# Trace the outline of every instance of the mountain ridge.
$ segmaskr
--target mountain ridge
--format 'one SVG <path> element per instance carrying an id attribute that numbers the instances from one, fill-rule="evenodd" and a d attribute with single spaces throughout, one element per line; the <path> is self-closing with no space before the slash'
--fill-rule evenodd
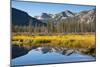
<path id="1" fill-rule="evenodd" d="M 86 21 L 86 23 L 89 23 L 89 22 L 94 21 L 92 19 L 95 19 L 96 16 L 96 9 L 91 9 L 91 10 L 84 10 L 84 11 L 81 11 L 77 13 L 74 13 L 75 12 L 69 11 L 69 10 L 66 10 L 59 13 L 56 13 L 56 14 L 52 14 L 51 15 L 47 13 L 43 13 L 41 16 L 37 16 L 36 18 L 44 22 L 47 23 L 48 21 L 54 21 L 57 22 L 57 21 L 66 20 L 68 19 L 71 18 L 72 20 L 73 18 L 78 18 L 79 21 L 80 21 L 80 23 L 83 22 L 84 19 L 84 22 Z M 42 17 L 43 14 L 46 14 L 45 17 Z M 47 16 L 47 17 L 46 16 Z M 49 17 L 48 17 L 49 16 Z M 46 18 L 45 18 L 46 17 Z M 90 19 L 91 19 L 91 20 Z"/>
<path id="2" fill-rule="evenodd" d="M 46 24 L 39 20 L 30 16 L 29 14 L 28 16 L 28 13 L 24 11 L 14 8 L 12 8 L 12 14 L 11 12 L 12 16 L 12 24 L 15 25 L 21 25 L 21 26 L 25 25 L 29 25 L 30 20 L 32 20 L 32 25 L 35 26 L 37 24 L 42 25 L 46 25 Z"/>

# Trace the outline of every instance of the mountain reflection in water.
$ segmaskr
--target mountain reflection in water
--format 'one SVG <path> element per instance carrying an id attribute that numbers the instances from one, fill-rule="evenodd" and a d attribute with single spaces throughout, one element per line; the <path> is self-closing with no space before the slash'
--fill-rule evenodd
<path id="1" fill-rule="evenodd" d="M 30 50 L 26 55 L 18 57 L 14 59 L 12 59 L 11 63 L 12 61 L 12 66 L 17 65 L 25 65 L 34 64 L 32 65 L 41 64 L 56 63 L 68 62 L 72 62 L 85 61 L 95 61 L 95 57 L 89 55 L 85 55 L 78 51 L 79 50 L 70 49 L 70 50 L 66 48 L 60 48 L 60 49 L 56 47 L 55 48 L 47 47 L 37 47 L 37 48 Z"/>

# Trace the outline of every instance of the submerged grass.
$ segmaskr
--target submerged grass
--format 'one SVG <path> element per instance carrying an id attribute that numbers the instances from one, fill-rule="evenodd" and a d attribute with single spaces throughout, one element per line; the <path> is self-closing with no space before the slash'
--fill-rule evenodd
<path id="1" fill-rule="evenodd" d="M 69 35 L 36 35 L 30 36 L 32 35 L 28 36 L 30 35 L 13 35 L 12 39 L 12 43 L 14 46 L 14 44 L 22 46 L 22 45 L 27 46 L 58 46 L 70 48 L 95 48 L 96 47 L 95 44 L 95 35 L 86 34 L 84 35 L 74 34 L 76 35 L 72 34 L 67 34 Z"/>

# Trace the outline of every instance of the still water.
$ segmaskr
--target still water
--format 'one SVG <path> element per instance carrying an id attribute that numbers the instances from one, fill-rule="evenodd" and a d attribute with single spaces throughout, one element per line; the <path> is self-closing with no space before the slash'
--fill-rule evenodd
<path id="1" fill-rule="evenodd" d="M 12 59 L 11 64 L 12 62 L 12 66 L 19 65 L 28 65 L 33 64 L 31 65 L 42 64 L 57 63 L 73 62 L 86 61 L 95 61 L 95 58 L 91 56 L 87 55 L 83 55 L 82 53 L 78 52 L 73 52 L 73 50 L 70 50 L 65 53 L 63 53 L 60 51 L 53 49 L 50 50 L 46 49 L 45 50 L 41 49 L 41 47 L 39 47 L 39 48 L 30 50 L 26 55 L 18 57 L 14 59 Z"/>

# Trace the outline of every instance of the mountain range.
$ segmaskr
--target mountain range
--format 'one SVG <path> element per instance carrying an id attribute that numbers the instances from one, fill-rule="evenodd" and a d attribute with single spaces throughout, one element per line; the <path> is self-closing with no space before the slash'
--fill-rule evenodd
<path id="1" fill-rule="evenodd" d="M 42 13 L 41 16 L 36 16 L 32 17 L 30 16 L 25 12 L 18 9 L 12 8 L 12 21 L 13 23 L 11 24 L 16 25 L 28 25 L 31 19 L 32 23 L 33 26 L 37 24 L 38 25 L 45 25 L 50 21 L 57 23 L 60 21 L 65 20 L 67 20 L 72 19 L 70 20 L 76 21 L 76 20 L 73 20 L 76 18 L 77 19 L 78 22 L 82 23 L 82 22 L 86 23 L 95 22 L 96 18 L 96 9 L 89 10 L 85 10 L 78 13 L 75 13 L 68 10 L 63 11 L 59 13 L 54 14 Z"/>
<path id="2" fill-rule="evenodd" d="M 29 22 L 32 22 L 32 25 L 35 26 L 36 24 L 39 25 L 46 25 L 46 23 L 44 23 L 41 21 L 37 19 L 30 16 L 25 12 L 15 8 L 12 8 L 12 24 L 14 25 L 18 25 L 22 26 L 25 25 L 29 25 Z"/>
<path id="3" fill-rule="evenodd" d="M 78 13 L 75 13 L 68 10 L 60 12 L 61 13 L 54 14 L 42 13 L 41 16 L 35 16 L 35 19 L 36 17 L 39 21 L 40 20 L 44 22 L 51 21 L 58 22 L 62 20 L 66 20 L 70 19 L 74 20 L 72 19 L 77 18 L 80 23 L 84 22 L 87 23 L 95 21 L 96 17 L 96 9 L 91 9 L 93 10 L 88 10 L 82 11 Z"/>

